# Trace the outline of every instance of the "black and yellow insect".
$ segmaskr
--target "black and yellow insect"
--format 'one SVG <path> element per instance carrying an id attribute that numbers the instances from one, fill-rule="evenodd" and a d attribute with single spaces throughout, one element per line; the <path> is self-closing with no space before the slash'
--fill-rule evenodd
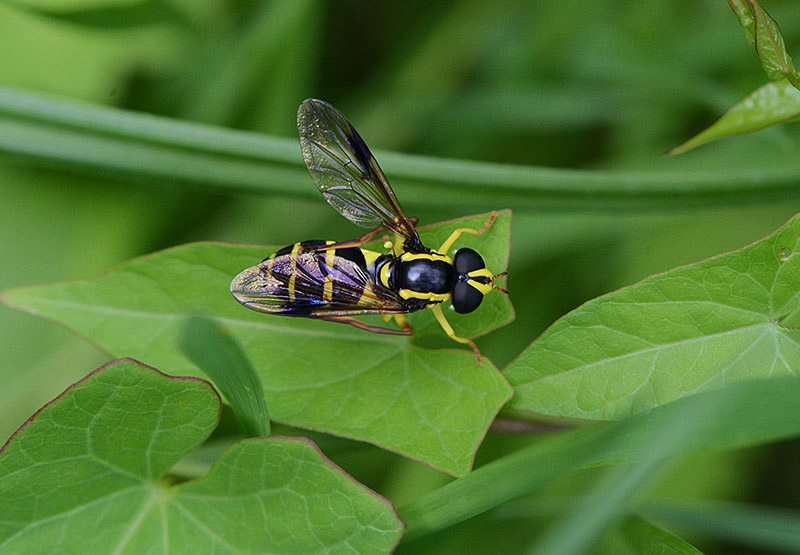
<path id="1" fill-rule="evenodd" d="M 287 246 L 237 275 L 231 283 L 231 293 L 243 305 L 256 311 L 294 317 L 305 317 L 344 323 L 372 332 L 408 335 L 414 333 L 403 314 L 431 307 L 437 320 L 449 337 L 472 347 L 480 364 L 480 355 L 473 341 L 457 336 L 442 313 L 441 303 L 450 300 L 455 311 L 462 314 L 474 311 L 492 288 L 506 293 L 494 280 L 506 274 L 492 275 L 477 252 L 468 248 L 459 249 L 452 258 L 447 253 L 462 233 L 478 235 L 490 228 L 498 213 L 493 212 L 484 227 L 478 230 L 467 228 L 456 229 L 435 252 L 423 245 L 415 228 L 416 220 L 407 217 L 377 162 L 360 136 L 346 118 L 333 106 L 321 100 L 310 99 L 303 102 L 298 111 L 298 127 L 303 158 L 313 181 L 331 206 L 353 223 L 373 230 L 357 239 L 341 242 L 313 240 Z M 393 316 L 401 330 L 370 325 L 351 317 L 371 313 L 383 314 L 387 321 Z M 389 253 L 382 253 L 360 247 L 382 231 L 391 231 L 396 241 L 384 243 Z"/>

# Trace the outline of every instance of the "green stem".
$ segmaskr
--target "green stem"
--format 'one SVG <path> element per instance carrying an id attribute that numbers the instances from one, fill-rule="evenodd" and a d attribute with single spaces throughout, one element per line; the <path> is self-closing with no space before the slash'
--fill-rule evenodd
<path id="1" fill-rule="evenodd" d="M 313 197 L 317 195 L 302 163 L 297 140 L 228 129 L 99 106 L 56 100 L 25 92 L 0 87 L 0 154 L 29 163 L 103 174 L 170 187 L 177 184 L 210 187 L 228 191 Z M 484 209 L 488 206 L 511 207 L 519 210 L 566 209 L 582 210 L 648 208 L 749 202 L 800 197 L 800 166 L 752 170 L 717 170 L 700 172 L 578 171 L 444 159 L 385 152 L 376 154 L 406 205 Z"/>

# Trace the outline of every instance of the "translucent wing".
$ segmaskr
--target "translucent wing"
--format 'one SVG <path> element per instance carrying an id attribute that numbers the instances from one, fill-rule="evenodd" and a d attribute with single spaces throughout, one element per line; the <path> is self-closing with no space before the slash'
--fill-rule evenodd
<path id="1" fill-rule="evenodd" d="M 293 316 L 315 317 L 324 315 L 331 316 L 376 313 L 401 313 L 410 311 L 396 292 L 376 285 L 369 274 L 355 262 L 339 256 L 331 256 L 324 251 L 313 251 L 294 254 L 285 254 L 269 258 L 257 265 L 246 269 L 235 277 L 231 284 L 231 292 L 240 303 L 256 311 Z"/>
<path id="2" fill-rule="evenodd" d="M 300 105 L 298 112 L 298 128 L 304 161 L 315 184 L 330 205 L 347 219 L 359 226 L 369 228 L 385 227 L 414 242 L 420 242 L 413 224 L 405 214 L 380 167 L 361 137 L 341 112 L 325 101 L 309 98 Z"/>

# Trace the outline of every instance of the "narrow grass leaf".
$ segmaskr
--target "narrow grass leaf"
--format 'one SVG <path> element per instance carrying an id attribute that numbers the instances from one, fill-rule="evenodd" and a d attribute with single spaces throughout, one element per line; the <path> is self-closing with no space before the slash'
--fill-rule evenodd
<path id="1" fill-rule="evenodd" d="M 617 419 L 652 408 L 678 398 L 740 380 L 800 374 L 800 254 L 800 216 L 795 217 L 775 233 L 745 248 L 660 274 L 591 301 L 558 320 L 503 371 L 517 391 L 510 408 L 563 417 L 587 419 Z"/>
<path id="2" fill-rule="evenodd" d="M 647 518 L 672 523 L 686 530 L 698 532 L 706 536 L 718 538 L 728 543 L 732 541 L 763 552 L 794 552 L 800 544 L 800 511 L 795 509 L 752 505 L 748 504 L 705 500 L 691 503 L 647 503 L 639 506 L 639 512 Z"/>
<path id="3" fill-rule="evenodd" d="M 681 538 L 639 517 L 629 517 L 621 523 L 620 528 L 624 538 L 634 553 L 638 553 L 642 555 L 662 555 L 666 554 L 683 555 L 702 555 L 702 552 Z"/>
<path id="4" fill-rule="evenodd" d="M 250 437 L 270 435 L 270 425 L 268 412 L 261 382 L 252 365 L 237 342 L 227 330 L 217 324 L 213 319 L 196 316 L 188 319 L 181 338 L 180 343 L 187 357 L 217 385 L 230 403 L 243 432 Z"/>
<path id="5" fill-rule="evenodd" d="M 683 449 L 683 445 L 687 440 L 700 432 L 696 429 L 697 423 L 705 419 L 708 412 L 714 409 L 714 404 L 686 403 L 681 418 L 665 425 L 651 427 L 651 434 L 646 440 L 650 447 L 635 463 L 615 467 L 587 494 L 571 507 L 544 535 L 534 548 L 535 553 L 575 553 L 588 551 L 610 527 L 630 511 L 631 499 L 658 471 L 669 458 Z M 612 445 L 618 441 L 612 440 Z"/>
<path id="6" fill-rule="evenodd" d="M 319 198 L 302 162 L 297 139 L 256 134 L 105 107 L 52 99 L 36 94 L 0 87 L 0 153 L 16 161 L 145 182 L 158 187 L 196 186 L 229 191 L 243 191 Z M 603 209 L 707 205 L 712 198 L 713 203 L 800 197 L 800 163 L 748 172 L 737 169 L 687 172 L 620 171 L 616 172 L 579 171 L 426 157 L 398 153 L 374 151 L 404 205 L 479 209 L 512 207 L 517 210 L 543 210 L 548 208 Z"/>
<path id="7" fill-rule="evenodd" d="M 209 315 L 228 330 L 253 365 L 262 382 L 271 417 L 280 422 L 368 441 L 426 463 L 459 476 L 469 471 L 475 451 L 491 421 L 512 393 L 507 381 L 488 360 L 479 368 L 472 352 L 447 339 L 447 349 L 422 348 L 414 338 L 370 333 L 340 324 L 266 315 L 243 308 L 230 295 L 229 284 L 234 275 L 267 257 L 274 249 L 220 244 L 194 244 L 167 250 L 132 261 L 97 279 L 4 291 L 3 299 L 10 304 L 63 323 L 116 356 L 131 356 L 178 374 L 199 372 L 181 345 L 187 319 L 197 314 Z M 507 296 L 492 291 L 475 313 L 449 317 L 457 333 L 469 336 L 481 335 L 510 321 L 514 314 Z M 491 229 L 479 237 L 467 236 L 458 244 L 471 246 L 483 254 L 488 267 L 495 272 L 506 269 L 510 234 L 510 212 L 502 212 Z M 481 228 L 489 216 L 484 214 L 420 229 L 424 243 L 436 245 L 456 227 Z M 409 321 L 425 336 L 434 333 L 425 314 L 412 314 Z"/>
<path id="8" fill-rule="evenodd" d="M 188 25 L 188 19 L 167 0 L 142 0 L 132 3 L 114 3 L 104 6 L 100 5 L 91 7 L 68 9 L 50 9 L 43 6 L 38 6 L 13 0 L 5 0 L 6 3 L 18 9 L 63 22 L 86 27 L 91 27 L 106 30 L 114 28 L 125 28 L 156 24 L 173 24 Z"/>
<path id="9" fill-rule="evenodd" d="M 256 92 L 256 87 L 262 85 L 261 78 L 277 65 L 284 50 L 293 43 L 292 37 L 299 33 L 310 11 L 321 8 L 308 0 L 292 2 L 263 3 L 253 5 L 243 26 L 237 33 L 229 35 L 224 43 L 213 52 L 211 59 L 192 76 L 195 86 L 191 87 L 192 93 L 180 113 L 187 119 L 212 123 L 233 122 L 249 98 L 265 94 L 263 90 Z M 291 129 L 295 127 L 294 105 L 282 114 Z"/>
<path id="10" fill-rule="evenodd" d="M 654 451 L 665 459 L 700 450 L 720 450 L 754 445 L 800 435 L 800 381 L 795 378 L 776 379 L 732 384 L 720 389 L 687 397 L 619 422 L 594 424 L 542 438 L 539 442 L 486 465 L 400 508 L 399 513 L 408 526 L 408 539 L 419 538 L 460 522 L 539 489 L 550 481 L 572 470 L 600 465 L 651 460 Z M 666 446 L 657 443 L 664 437 L 673 437 Z"/>
<path id="11" fill-rule="evenodd" d="M 131 360 L 119 360 L 105 366 L 74 385 L 32 417 L 0 450 L 0 550 L 11 553 L 78 552 L 133 554 L 159 552 L 299 552 L 348 550 L 386 554 L 397 544 L 404 529 L 390 503 L 358 483 L 328 461 L 309 440 L 274 438 L 242 441 L 226 451 L 205 478 L 171 487 L 163 476 L 176 461 L 207 438 L 217 423 L 221 401 L 208 383 L 198 379 L 169 377 Z"/>
<path id="12" fill-rule="evenodd" d="M 546 555 L 552 553 L 582 553 L 589 552 L 599 539 L 624 513 L 631 497 L 647 482 L 654 472 L 660 468 L 662 462 L 649 457 L 646 462 L 620 466 L 616 468 L 590 492 L 579 500 L 554 526 L 550 527 L 532 549 L 530 553 Z"/>

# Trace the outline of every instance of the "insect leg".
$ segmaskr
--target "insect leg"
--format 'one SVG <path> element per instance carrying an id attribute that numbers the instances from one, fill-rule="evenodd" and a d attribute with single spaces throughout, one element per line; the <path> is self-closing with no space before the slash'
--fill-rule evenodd
<path id="1" fill-rule="evenodd" d="M 413 329 L 404 314 L 394 314 L 393 316 L 395 321 L 402 329 L 407 331 L 413 334 Z"/>
<path id="2" fill-rule="evenodd" d="M 466 233 L 474 235 L 480 235 L 490 229 L 499 214 L 495 211 L 493 211 L 486 223 L 483 227 L 477 230 L 470 228 L 461 228 L 454 230 L 448 238 L 437 251 L 442 254 L 447 254 L 447 252 L 452 246 L 462 233 Z"/>
<path id="3" fill-rule="evenodd" d="M 438 322 L 448 336 L 455 341 L 468 345 L 473 351 L 475 355 L 477 364 L 478 366 L 482 366 L 481 355 L 475 343 L 468 339 L 456 336 L 454 331 L 445 317 L 442 311 L 440 304 L 434 304 L 431 308 Z"/>
<path id="4" fill-rule="evenodd" d="M 356 319 L 344 316 L 314 316 L 315 319 L 324 320 L 332 322 L 336 322 L 346 324 L 368 331 L 375 333 L 399 335 L 409 335 L 413 334 L 413 329 L 399 329 L 386 328 L 367 324 Z"/>
<path id="5" fill-rule="evenodd" d="M 357 247 L 369 241 L 381 232 L 387 230 L 382 226 L 381 226 L 370 231 L 356 239 L 333 243 L 314 249 L 315 252 L 339 249 L 353 247 Z"/>
<path id="6" fill-rule="evenodd" d="M 397 314 L 399 313 L 391 314 L 382 314 L 383 321 L 387 323 L 394 318 L 396 324 L 401 328 L 413 334 L 413 329 L 404 314 Z"/>

